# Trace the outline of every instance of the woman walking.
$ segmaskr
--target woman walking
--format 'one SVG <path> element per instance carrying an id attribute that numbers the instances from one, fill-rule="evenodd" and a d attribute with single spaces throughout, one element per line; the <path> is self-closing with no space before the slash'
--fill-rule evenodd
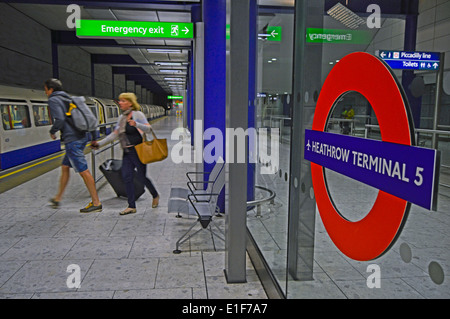
<path id="1" fill-rule="evenodd" d="M 136 213 L 135 190 L 133 180 L 133 174 L 136 167 L 138 177 L 148 189 L 153 197 L 152 206 L 154 208 L 158 206 L 159 200 L 159 195 L 151 181 L 146 175 L 146 165 L 141 163 L 134 146 L 143 142 L 142 134 L 150 133 L 151 127 L 147 120 L 145 115 L 140 110 L 140 106 L 134 93 L 123 93 L 119 95 L 119 103 L 122 114 L 120 115 L 114 131 L 101 141 L 91 141 L 91 147 L 96 149 L 119 138 L 120 143 L 123 150 L 122 169 L 122 175 L 126 188 L 128 203 L 128 207 L 119 214 L 124 215 Z"/>

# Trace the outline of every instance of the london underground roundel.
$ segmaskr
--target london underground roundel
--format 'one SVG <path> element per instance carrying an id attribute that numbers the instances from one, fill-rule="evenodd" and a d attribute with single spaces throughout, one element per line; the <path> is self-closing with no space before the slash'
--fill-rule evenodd
<path id="1" fill-rule="evenodd" d="M 363 95 L 369 102 L 373 109 L 379 124 L 382 141 L 410 146 L 414 144 L 414 130 L 407 100 L 400 86 L 388 66 L 378 58 L 368 53 L 356 52 L 348 55 L 341 59 L 330 72 L 322 88 L 317 104 L 313 122 L 312 131 L 325 132 L 327 121 L 336 101 L 346 92 L 355 91 Z M 321 218 L 330 237 L 339 250 L 349 257 L 355 260 L 365 261 L 374 259 L 382 255 L 393 245 L 405 222 L 410 208 L 409 202 L 382 190 L 378 191 L 377 197 L 369 213 L 361 220 L 354 222 L 345 219 L 336 208 L 328 191 L 323 166 L 311 161 L 312 180 L 317 204 Z"/>

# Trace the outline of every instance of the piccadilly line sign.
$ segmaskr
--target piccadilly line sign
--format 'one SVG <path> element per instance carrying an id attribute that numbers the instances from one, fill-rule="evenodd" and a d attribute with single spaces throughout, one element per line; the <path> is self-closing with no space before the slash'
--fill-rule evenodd
<path id="1" fill-rule="evenodd" d="M 400 51 L 394 51 L 380 50 L 376 51 L 376 55 L 382 59 L 393 69 L 420 70 L 432 70 L 436 71 L 439 70 L 440 64 L 440 53 L 436 52 L 422 52 Z"/>
<path id="2" fill-rule="evenodd" d="M 192 39 L 194 35 L 193 28 L 193 23 L 165 22 L 132 21 L 99 20 L 89 20 L 81 19 L 76 21 L 76 35 L 81 38 L 85 37 L 104 38 L 178 38 Z"/>

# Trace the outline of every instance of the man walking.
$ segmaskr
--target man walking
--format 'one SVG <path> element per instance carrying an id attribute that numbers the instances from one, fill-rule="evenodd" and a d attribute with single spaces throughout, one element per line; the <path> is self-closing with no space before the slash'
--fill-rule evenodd
<path id="1" fill-rule="evenodd" d="M 92 201 L 84 208 L 80 209 L 80 213 L 101 212 L 102 208 L 96 189 L 95 182 L 88 168 L 84 153 L 84 149 L 87 143 L 87 138 L 85 133 L 80 132 L 69 123 L 66 119 L 65 113 L 67 112 L 71 98 L 63 89 L 61 81 L 53 78 L 46 80 L 44 84 L 45 94 L 49 97 L 48 104 L 53 120 L 53 125 L 50 130 L 50 135 L 52 139 L 56 139 L 56 133 L 61 130 L 61 140 L 65 145 L 65 149 L 66 153 L 63 159 L 61 167 L 61 173 L 58 191 L 57 195 L 50 200 L 53 208 L 58 208 L 64 192 L 69 180 L 71 167 L 81 176 L 90 194 Z"/>

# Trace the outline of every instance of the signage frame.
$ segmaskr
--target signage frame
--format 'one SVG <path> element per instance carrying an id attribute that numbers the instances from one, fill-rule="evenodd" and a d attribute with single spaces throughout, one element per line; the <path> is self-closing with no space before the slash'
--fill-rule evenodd
<path id="1" fill-rule="evenodd" d="M 331 112 L 337 100 L 344 94 L 351 91 L 355 91 L 365 96 L 373 108 L 380 126 L 382 141 L 412 146 L 415 145 L 414 124 L 406 95 L 392 71 L 386 63 L 377 57 L 365 52 L 355 52 L 346 56 L 332 69 L 324 83 L 316 105 L 312 129 L 324 132 Z M 323 223 L 330 237 L 339 250 L 353 260 L 366 261 L 378 258 L 390 249 L 397 239 L 406 221 L 411 206 L 410 202 L 380 190 L 370 212 L 362 219 L 356 222 L 352 222 L 344 218 L 336 208 L 328 192 L 323 166 L 311 162 L 311 171 L 315 197 Z"/>
<path id="2" fill-rule="evenodd" d="M 80 38 L 153 38 L 176 39 L 194 39 L 194 28 L 193 23 L 179 22 L 165 22 L 143 21 L 128 21 L 106 20 L 80 19 L 76 21 L 76 36 Z"/>
<path id="3" fill-rule="evenodd" d="M 439 71 L 441 65 L 440 52 L 410 51 L 404 51 L 382 50 L 377 50 L 375 55 L 379 57 L 393 69 L 410 70 L 420 70 L 435 71 Z M 408 55 L 410 56 L 401 57 L 404 55 Z"/>

